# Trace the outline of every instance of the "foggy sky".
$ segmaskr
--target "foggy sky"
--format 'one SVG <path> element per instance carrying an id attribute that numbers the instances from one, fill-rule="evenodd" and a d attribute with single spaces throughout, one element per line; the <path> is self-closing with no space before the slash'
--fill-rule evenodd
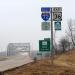
<path id="1" fill-rule="evenodd" d="M 67 20 L 71 18 L 74 19 L 75 19 L 75 11 L 74 7 L 75 5 L 75 1 L 73 0 L 0 0 L 0 49 L 1 51 L 6 50 L 6 48 L 9 42 L 10 43 L 21 43 L 30 42 L 31 44 L 31 49 L 38 49 L 38 44 L 39 40 L 45 38 L 50 37 L 50 31 L 42 31 L 41 28 L 41 22 L 43 22 L 43 20 L 41 18 L 41 7 L 61 7 L 63 8 L 62 13 L 62 29 L 61 31 L 57 31 L 56 34 L 56 40 L 58 40 L 64 33 L 67 26 Z"/>

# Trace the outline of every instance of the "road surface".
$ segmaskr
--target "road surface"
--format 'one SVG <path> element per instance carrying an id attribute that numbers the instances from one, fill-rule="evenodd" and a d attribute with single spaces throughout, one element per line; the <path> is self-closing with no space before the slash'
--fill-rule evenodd
<path id="1" fill-rule="evenodd" d="M 21 55 L 15 55 L 17 56 L 12 56 L 7 58 L 6 60 L 0 61 L 0 72 L 2 72 L 13 68 L 18 67 L 31 62 L 33 61 L 29 56 Z"/>

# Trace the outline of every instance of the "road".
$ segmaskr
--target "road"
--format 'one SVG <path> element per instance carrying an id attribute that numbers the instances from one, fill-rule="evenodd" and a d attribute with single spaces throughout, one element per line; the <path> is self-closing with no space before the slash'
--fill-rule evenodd
<path id="1" fill-rule="evenodd" d="M 2 61 L 0 61 L 0 72 L 2 72 L 13 68 L 18 67 L 31 62 L 33 61 L 29 56 L 21 55 L 15 55 L 17 56 L 12 56 L 7 58 L 6 60 Z"/>

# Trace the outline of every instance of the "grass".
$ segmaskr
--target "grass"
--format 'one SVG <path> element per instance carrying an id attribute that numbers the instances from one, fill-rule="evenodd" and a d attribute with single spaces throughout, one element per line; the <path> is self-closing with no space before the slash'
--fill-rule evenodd
<path id="1" fill-rule="evenodd" d="M 75 75 L 75 51 L 70 52 L 72 53 L 68 52 L 67 53 L 57 56 L 59 57 L 55 58 L 54 63 L 52 66 L 51 61 L 48 57 L 48 59 L 45 59 L 34 62 L 24 65 L 20 67 L 18 67 L 16 68 L 5 72 L 5 75 Z"/>

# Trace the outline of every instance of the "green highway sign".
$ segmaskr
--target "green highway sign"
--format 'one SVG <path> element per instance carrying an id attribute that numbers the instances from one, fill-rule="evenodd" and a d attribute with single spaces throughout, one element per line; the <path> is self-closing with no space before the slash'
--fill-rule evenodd
<path id="1" fill-rule="evenodd" d="M 42 52 L 46 51 L 50 51 L 50 40 L 39 40 L 39 51 L 44 51 Z"/>
<path id="2" fill-rule="evenodd" d="M 61 22 L 57 21 L 58 22 L 54 22 L 55 31 L 56 30 L 61 30 Z"/>
<path id="3" fill-rule="evenodd" d="M 44 31 L 50 30 L 50 22 L 42 22 L 41 27 L 42 30 L 46 30 Z"/>

